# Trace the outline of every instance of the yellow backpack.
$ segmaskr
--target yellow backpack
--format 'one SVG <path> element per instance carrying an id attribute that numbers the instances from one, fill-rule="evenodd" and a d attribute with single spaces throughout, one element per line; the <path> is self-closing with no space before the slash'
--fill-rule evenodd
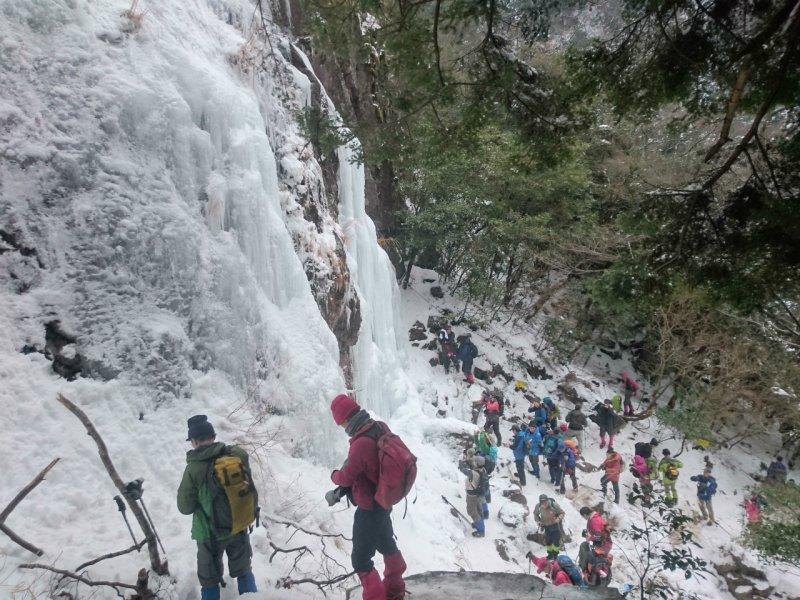
<path id="1" fill-rule="evenodd" d="M 230 535 L 234 535 L 248 528 L 257 519 L 257 495 L 250 472 L 242 460 L 237 456 L 226 454 L 217 458 L 213 464 L 213 470 L 217 483 L 225 493 L 230 510 L 231 520 L 231 526 Z"/>

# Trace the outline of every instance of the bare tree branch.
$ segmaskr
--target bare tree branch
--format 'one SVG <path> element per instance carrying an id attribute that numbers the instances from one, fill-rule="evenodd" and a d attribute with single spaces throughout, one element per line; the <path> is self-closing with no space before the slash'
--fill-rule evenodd
<path id="1" fill-rule="evenodd" d="M 42 556 L 44 551 L 24 540 L 5 525 L 5 521 L 10 514 L 23 499 L 36 487 L 42 482 L 49 471 L 50 471 L 61 458 L 55 458 L 27 485 L 21 490 L 16 495 L 3 510 L 0 514 L 0 531 L 2 531 L 17 544 L 38 556 Z"/>
<path id="2" fill-rule="evenodd" d="M 80 582 L 92 587 L 99 586 L 110 587 L 115 589 L 119 592 L 119 588 L 139 591 L 139 587 L 136 585 L 113 581 L 94 581 L 88 578 L 66 570 L 60 569 L 47 565 L 36 563 L 19 564 L 19 569 L 41 569 L 49 571 Z"/>

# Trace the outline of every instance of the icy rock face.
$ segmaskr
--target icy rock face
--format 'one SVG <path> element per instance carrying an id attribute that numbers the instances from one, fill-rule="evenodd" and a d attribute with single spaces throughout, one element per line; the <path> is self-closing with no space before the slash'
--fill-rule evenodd
<path id="1" fill-rule="evenodd" d="M 577 599 L 612 600 L 622 598 L 618 591 L 612 588 L 601 588 L 583 589 L 564 585 L 556 587 L 534 576 L 523 574 L 507 573 L 453 572 L 438 571 L 413 575 L 406 578 L 407 585 L 415 600 L 440 600 L 444 598 L 457 598 L 461 600 L 484 600 L 489 597 L 498 600 L 526 600 L 533 598 L 540 600 L 570 600 Z"/>
<path id="2" fill-rule="evenodd" d="M 243 0 L 150 3 L 139 29 L 114 1 L 55 0 L 49 3 L 0 1 L 0 165 L 0 230 L 36 255 L 12 249 L 0 254 L 3 292 L 27 345 L 44 347 L 45 323 L 58 319 L 75 337 L 74 353 L 82 358 L 83 376 L 123 380 L 140 389 L 146 406 L 190 396 L 197 374 L 219 371 L 252 402 L 323 417 L 330 396 L 343 388 L 338 342 L 327 323 L 345 322 L 340 328 L 352 338 L 359 326 L 356 296 L 348 270 L 355 260 L 345 257 L 334 201 L 326 197 L 320 167 L 297 132 L 292 112 L 309 100 L 309 80 L 289 64 L 285 39 L 269 60 L 246 40 L 251 31 L 252 4 Z M 394 291 L 372 228 L 366 238 L 358 236 L 359 295 L 372 303 L 364 344 L 380 348 L 382 365 L 392 364 Z M 352 213 L 363 196 L 355 167 L 343 169 L 354 172 L 341 203 L 351 213 L 343 219 L 370 228 L 369 219 Z M 307 447 L 325 454 L 325 436 L 314 436 Z M 328 297 L 339 297 L 336 307 L 328 306 Z M 381 387 L 360 370 L 373 389 Z"/>

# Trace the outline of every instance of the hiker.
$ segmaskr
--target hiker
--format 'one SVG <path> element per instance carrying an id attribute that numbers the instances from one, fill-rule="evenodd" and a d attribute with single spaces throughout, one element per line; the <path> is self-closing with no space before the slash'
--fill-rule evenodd
<path id="1" fill-rule="evenodd" d="M 539 457 L 542 447 L 542 437 L 539 429 L 534 421 L 530 421 L 526 433 L 526 444 L 528 451 L 528 456 L 531 466 L 529 473 L 540 479 Z"/>
<path id="2" fill-rule="evenodd" d="M 697 482 L 697 495 L 702 517 L 707 520 L 708 525 L 714 525 L 715 519 L 712 503 L 712 498 L 717 490 L 717 484 L 716 480 L 711 474 L 711 469 L 704 469 L 703 474 L 690 477 L 690 480 Z"/>
<path id="3" fill-rule="evenodd" d="M 491 426 L 498 444 L 502 444 L 502 439 L 500 431 L 500 418 L 503 412 L 503 402 L 502 393 L 498 390 L 494 390 L 490 393 L 483 395 L 484 409 L 484 414 L 486 418 L 486 425 Z"/>
<path id="4" fill-rule="evenodd" d="M 556 440 L 556 444 L 546 456 L 549 474 L 551 482 L 557 489 L 561 486 L 563 474 L 563 469 L 562 467 L 566 448 L 565 444 L 557 439 L 557 437 L 551 438 Z"/>
<path id="5" fill-rule="evenodd" d="M 483 428 L 478 431 L 474 437 L 474 444 L 476 453 L 484 457 L 486 461 L 486 469 L 489 474 L 494 470 L 497 460 L 497 443 L 491 432 L 492 427 L 489 423 L 485 423 Z"/>
<path id="6" fill-rule="evenodd" d="M 348 456 L 341 469 L 333 471 L 331 478 L 334 484 L 347 491 L 347 495 L 356 506 L 353 525 L 351 559 L 353 568 L 361 583 L 363 600 L 402 600 L 405 596 L 405 585 L 402 576 L 406 569 L 406 563 L 396 544 L 391 519 L 391 508 L 384 508 L 376 498 L 381 470 L 377 441 L 385 441 L 391 432 L 384 423 L 374 420 L 349 395 L 341 394 L 335 397 L 330 405 L 334 422 L 344 429 L 350 439 Z M 382 554 L 384 559 L 384 574 L 383 581 L 374 567 L 373 558 L 376 551 Z"/>
<path id="7" fill-rule="evenodd" d="M 534 519 L 538 526 L 544 530 L 544 539 L 548 552 L 558 552 L 561 546 L 563 528 L 562 523 L 565 514 L 556 501 L 545 494 L 541 494 L 534 510 Z"/>
<path id="8" fill-rule="evenodd" d="M 548 421 L 551 428 L 556 430 L 558 423 L 558 418 L 560 415 L 560 411 L 558 407 L 550 396 L 545 396 L 542 400 L 542 406 L 546 409 L 547 413 L 546 421 Z"/>
<path id="9" fill-rule="evenodd" d="M 575 438 L 580 449 L 584 449 L 584 430 L 588 425 L 587 417 L 582 411 L 580 404 L 576 404 L 575 408 L 566 415 L 565 419 L 568 424 L 567 435 L 568 438 Z"/>
<path id="10" fill-rule="evenodd" d="M 626 417 L 634 414 L 632 402 L 632 398 L 637 395 L 639 387 L 635 380 L 633 380 L 627 372 L 622 372 L 621 379 L 623 386 L 623 392 L 624 396 L 623 405 L 623 413 Z"/>
<path id="11" fill-rule="evenodd" d="M 614 503 L 619 504 L 620 493 L 619 488 L 619 479 L 624 462 L 620 454 L 613 449 L 610 445 L 607 450 L 606 458 L 600 468 L 606 471 L 601 478 L 601 486 L 604 497 L 607 493 L 607 486 L 610 481 L 614 492 Z"/>
<path id="12" fill-rule="evenodd" d="M 599 542 L 593 542 L 589 556 L 586 562 L 586 581 L 589 587 L 608 586 L 611 580 L 611 558 L 608 553 Z"/>
<path id="13" fill-rule="evenodd" d="M 600 449 L 606 447 L 606 437 L 608 434 L 608 445 L 613 446 L 616 429 L 616 422 L 617 416 L 611 404 L 611 400 L 607 399 L 602 403 L 598 403 L 594 408 L 596 415 L 596 422 L 600 429 Z"/>
<path id="14" fill-rule="evenodd" d="M 482 475 L 486 474 L 483 468 L 484 464 L 483 458 L 479 456 L 474 456 L 462 460 L 459 464 L 459 471 L 466 476 L 465 486 L 466 494 L 466 507 L 467 515 L 472 521 L 473 537 L 484 537 L 485 533 L 485 524 L 484 519 Z"/>
<path id="15" fill-rule="evenodd" d="M 652 458 L 653 449 L 660 443 L 655 437 L 648 442 L 639 442 L 635 443 L 634 449 L 635 455 L 641 456 L 645 460 Z"/>
<path id="16" fill-rule="evenodd" d="M 768 504 L 762 495 L 754 490 L 750 497 L 746 499 L 744 503 L 746 516 L 748 525 L 756 524 L 760 522 L 761 512 Z"/>
<path id="17" fill-rule="evenodd" d="M 584 517 L 587 521 L 586 536 L 588 541 L 594 543 L 598 543 L 604 550 L 606 554 L 609 554 L 613 545 L 608 524 L 599 512 L 593 510 L 586 506 L 580 509 L 580 515 Z"/>
<path id="18" fill-rule="evenodd" d="M 525 463 L 525 457 L 527 452 L 526 443 L 526 433 L 520 430 L 520 427 L 515 423 L 512 427 L 513 436 L 509 445 L 512 449 L 517 475 L 521 486 L 526 486 Z"/>
<path id="19" fill-rule="evenodd" d="M 620 413 L 622 410 L 622 397 L 618 394 L 614 394 L 611 399 L 611 403 L 613 408 L 616 413 Z"/>
<path id="20" fill-rule="evenodd" d="M 561 476 L 559 489 L 560 493 L 565 494 L 565 480 L 568 475 L 571 480 L 573 490 L 577 490 L 577 481 L 575 472 L 577 461 L 577 456 L 571 445 L 566 442 L 561 442 L 559 447 L 563 446 L 564 450 L 562 455 L 561 468 Z"/>
<path id="21" fill-rule="evenodd" d="M 239 447 L 217 442 L 214 428 L 205 415 L 196 415 L 188 419 L 188 440 L 193 448 L 186 455 L 187 464 L 177 492 L 177 509 L 183 514 L 192 516 L 191 536 L 197 543 L 197 573 L 201 588 L 201 600 L 220 600 L 220 585 L 223 581 L 223 554 L 227 555 L 229 576 L 237 578 L 238 594 L 255 593 L 257 589 L 251 565 L 252 552 L 248 528 L 256 520 L 258 509 L 257 493 L 251 478 L 248 454 Z M 231 494 L 239 499 L 232 503 L 228 500 Z M 226 479 L 219 479 L 221 473 Z"/>
<path id="22" fill-rule="evenodd" d="M 530 405 L 527 412 L 531 414 L 531 419 L 540 423 L 545 423 L 548 419 L 548 413 L 546 408 L 542 404 L 541 400 L 535 397 L 529 398 Z"/>
<path id="23" fill-rule="evenodd" d="M 572 582 L 567 572 L 560 568 L 557 561 L 548 557 L 537 557 L 528 552 L 530 561 L 537 567 L 537 573 L 547 575 L 551 583 L 556 586 L 563 585 L 572 585 Z"/>
<path id="24" fill-rule="evenodd" d="M 783 456 L 777 456 L 775 461 L 770 464 L 767 470 L 767 481 L 781 483 L 785 483 L 787 478 L 788 471 L 786 466 L 783 462 Z"/>
<path id="25" fill-rule="evenodd" d="M 635 454 L 630 469 L 631 473 L 638 479 L 643 497 L 643 502 L 646 507 L 651 503 L 653 489 L 650 477 L 651 469 L 644 458 L 638 454 Z"/>
<path id="26" fill-rule="evenodd" d="M 457 371 L 459 367 L 458 360 L 456 354 L 456 340 L 455 335 L 450 324 L 446 324 L 438 333 L 437 336 L 440 346 L 440 359 L 444 367 L 446 374 L 449 374 L 451 361 Z"/>
<path id="27" fill-rule="evenodd" d="M 476 346 L 472 343 L 470 334 L 465 334 L 462 338 L 456 355 L 457 359 L 461 361 L 462 369 L 465 379 L 469 383 L 474 383 L 474 376 L 472 371 L 474 359 L 478 356 L 478 351 Z"/>
<path id="28" fill-rule="evenodd" d="M 658 472 L 660 475 L 661 481 L 664 487 L 665 500 L 668 505 L 673 505 L 677 503 L 678 497 L 676 487 L 676 483 L 679 475 L 679 471 L 683 466 L 682 461 L 672 458 L 669 450 L 665 448 L 662 452 L 663 457 L 658 465 Z"/>

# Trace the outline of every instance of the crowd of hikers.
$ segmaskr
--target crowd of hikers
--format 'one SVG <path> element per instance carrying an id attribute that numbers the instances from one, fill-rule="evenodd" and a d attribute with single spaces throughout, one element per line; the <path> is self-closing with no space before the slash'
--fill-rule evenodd
<path id="1" fill-rule="evenodd" d="M 351 396 L 341 394 L 330 403 L 333 420 L 351 438 L 347 460 L 330 475 L 335 487 L 324 496 L 331 507 L 346 497 L 356 508 L 353 521 L 351 562 L 361 584 L 363 600 L 403 600 L 406 596 L 403 574 L 407 567 L 394 535 L 391 508 L 407 496 L 416 476 L 416 458 L 385 423 L 374 420 Z M 228 574 L 237 580 L 238 594 L 257 592 L 251 561 L 250 533 L 259 516 L 258 498 L 250 471 L 248 455 L 242 448 L 217 441 L 215 430 L 204 414 L 189 418 L 187 464 L 178 491 L 177 505 L 182 514 L 192 515 L 192 538 L 197 542 L 197 574 L 201 588 L 201 600 L 219 600 L 224 580 L 223 556 L 227 556 Z M 613 491 L 613 502 L 620 503 L 620 481 L 626 462 L 613 445 L 626 415 L 633 414 L 632 400 L 638 393 L 638 384 L 625 372 L 620 378 L 622 393 L 596 404 L 587 417 L 579 400 L 563 418 L 558 405 L 549 395 L 541 398 L 529 393 L 524 381 L 517 381 L 514 388 L 529 402 L 524 418 L 512 417 L 512 435 L 508 445 L 513 455 L 517 483 L 524 489 L 529 476 L 548 479 L 556 493 L 565 494 L 567 478 L 573 490 L 578 490 L 577 470 L 590 420 L 599 426 L 598 448 L 605 449 L 600 484 L 604 496 Z M 564 553 L 564 511 L 554 497 L 542 492 L 532 512 L 546 556 L 527 555 L 533 565 L 555 585 L 604 586 L 610 582 L 613 557 L 612 530 L 602 513 L 584 505 L 579 512 L 586 522 L 576 561 Z M 482 414 L 485 420 L 462 455 L 458 468 L 465 478 L 466 510 L 474 537 L 484 537 L 492 499 L 490 479 L 498 464 L 498 446 L 502 445 L 500 425 L 506 403 L 502 390 L 484 390 L 472 407 L 472 423 L 477 424 Z M 653 501 L 654 481 L 660 482 L 665 503 L 673 506 L 678 500 L 677 485 L 683 463 L 665 447 L 657 461 L 658 438 L 636 442 L 629 470 L 636 480 L 645 506 Z M 468 334 L 457 338 L 448 324 L 438 334 L 441 361 L 447 373 L 451 366 L 461 370 L 467 382 L 473 384 L 472 364 L 478 353 Z M 696 483 L 698 508 L 709 525 L 715 524 L 713 501 L 718 486 L 708 461 L 706 470 L 689 478 Z M 765 501 L 756 491 L 744 501 L 748 523 L 757 523 Z M 786 482 L 787 468 L 780 456 L 767 467 L 767 481 Z M 376 552 L 383 556 L 383 577 L 375 568 L 373 561 Z"/>

